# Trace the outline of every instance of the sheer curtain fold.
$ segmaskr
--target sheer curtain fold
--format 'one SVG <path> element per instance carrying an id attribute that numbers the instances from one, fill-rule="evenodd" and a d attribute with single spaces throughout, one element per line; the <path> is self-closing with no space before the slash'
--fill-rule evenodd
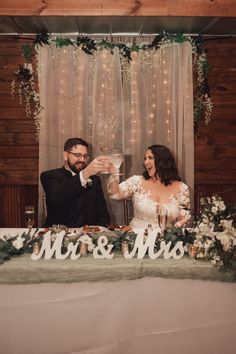
<path id="1" fill-rule="evenodd" d="M 40 97 L 41 103 L 44 108 L 41 113 L 41 128 L 39 150 L 39 172 L 49 169 L 58 167 L 63 164 L 62 154 L 64 141 L 70 137 L 80 136 L 92 144 L 94 156 L 100 153 L 100 147 L 116 147 L 122 149 L 126 156 L 125 160 L 124 177 L 142 173 L 143 169 L 143 156 L 147 147 L 152 144 L 163 144 L 168 146 L 176 156 L 181 177 L 193 189 L 193 103 L 192 72 L 192 50 L 189 42 L 180 44 L 172 44 L 161 48 L 157 50 L 132 52 L 132 60 L 129 64 L 121 57 L 117 48 L 112 53 L 107 50 L 96 51 L 94 56 L 85 54 L 80 48 L 71 46 L 60 48 L 53 46 L 46 46 L 38 48 L 38 64 Z M 107 196 L 110 209 L 114 222 L 123 224 L 123 203 L 111 202 Z M 39 209 L 41 212 L 41 196 L 43 192 L 39 183 Z"/>

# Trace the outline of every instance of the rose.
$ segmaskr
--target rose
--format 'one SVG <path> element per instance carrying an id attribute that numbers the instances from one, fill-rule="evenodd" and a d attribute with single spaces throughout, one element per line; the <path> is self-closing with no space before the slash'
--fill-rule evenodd
<path id="1" fill-rule="evenodd" d="M 19 249 L 23 247 L 25 238 L 20 237 L 22 236 L 17 236 L 17 237 L 12 243 L 12 244 L 15 248 L 19 250 Z"/>

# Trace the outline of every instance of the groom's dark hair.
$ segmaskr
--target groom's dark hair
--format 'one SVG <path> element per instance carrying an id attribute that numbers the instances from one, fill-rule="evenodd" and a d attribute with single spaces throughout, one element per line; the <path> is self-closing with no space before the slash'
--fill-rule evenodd
<path id="1" fill-rule="evenodd" d="M 161 183 L 162 183 L 166 186 L 171 184 L 174 181 L 181 181 L 181 179 L 178 173 L 177 165 L 173 155 L 169 149 L 166 146 L 162 145 L 150 145 L 147 150 L 151 150 L 151 151 L 154 156 L 155 165 L 156 171 L 156 177 L 160 179 Z M 150 177 L 147 170 L 145 169 L 143 173 L 143 177 L 146 179 L 150 179 Z"/>
<path id="2" fill-rule="evenodd" d="M 64 151 L 70 151 L 74 146 L 78 145 L 82 145 L 87 147 L 88 149 L 88 143 L 84 140 L 81 138 L 75 137 L 77 138 L 70 138 L 65 142 L 64 147 Z"/>

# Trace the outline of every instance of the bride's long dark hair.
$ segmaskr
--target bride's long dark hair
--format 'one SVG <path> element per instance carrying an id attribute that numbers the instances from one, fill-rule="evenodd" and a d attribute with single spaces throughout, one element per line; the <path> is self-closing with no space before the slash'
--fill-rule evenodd
<path id="1" fill-rule="evenodd" d="M 175 159 L 171 152 L 166 146 L 162 145 L 152 145 L 147 148 L 147 150 L 151 150 L 151 151 L 154 156 L 155 165 L 156 171 L 156 177 L 160 179 L 161 183 L 162 183 L 166 186 L 170 185 L 172 182 L 177 181 L 181 181 L 181 179 L 178 173 L 178 171 Z M 145 169 L 143 173 L 143 177 L 147 180 L 151 178 L 149 175 L 147 170 Z"/>

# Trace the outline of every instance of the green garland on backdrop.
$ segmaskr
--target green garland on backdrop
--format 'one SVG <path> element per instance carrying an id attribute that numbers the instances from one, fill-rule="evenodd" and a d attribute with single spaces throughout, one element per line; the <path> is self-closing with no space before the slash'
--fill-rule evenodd
<path id="1" fill-rule="evenodd" d="M 48 32 L 43 32 L 36 35 L 31 44 L 24 44 L 22 47 L 22 55 L 25 60 L 24 65 L 20 65 L 15 72 L 16 78 L 12 81 L 11 90 L 13 99 L 15 91 L 17 85 L 21 104 L 23 102 L 25 102 L 26 117 L 34 116 L 37 131 L 39 134 L 40 128 L 40 113 L 43 108 L 40 104 L 39 95 L 34 87 L 34 79 L 32 67 L 32 60 L 34 51 L 38 46 L 51 45 L 53 42 L 59 48 L 66 46 L 76 46 L 81 48 L 87 55 L 93 55 L 98 50 L 106 49 L 113 53 L 114 48 L 118 48 L 121 56 L 125 58 L 129 63 L 132 60 L 131 55 L 133 51 L 137 52 L 141 50 L 156 50 L 164 45 L 174 43 L 182 43 L 187 41 L 191 42 L 193 55 L 193 68 L 196 78 L 196 86 L 194 96 L 194 126 L 197 127 L 199 122 L 203 119 L 207 125 L 210 120 L 213 108 L 212 101 L 209 94 L 208 75 L 209 66 L 206 53 L 203 37 L 200 36 L 196 38 L 185 35 L 181 33 L 176 34 L 164 32 L 156 36 L 150 44 L 146 44 L 136 45 L 138 44 L 129 45 L 121 43 L 116 43 L 103 39 L 99 41 L 90 38 L 86 36 L 79 36 L 75 39 L 64 37 L 52 37 Z"/>

